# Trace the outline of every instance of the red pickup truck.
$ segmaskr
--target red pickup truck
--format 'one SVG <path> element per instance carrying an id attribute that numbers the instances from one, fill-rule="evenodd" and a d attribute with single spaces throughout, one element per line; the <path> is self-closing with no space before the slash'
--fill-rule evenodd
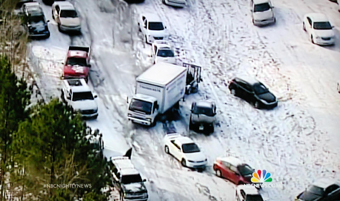
<path id="1" fill-rule="evenodd" d="M 86 82 L 88 82 L 89 71 L 91 66 L 90 63 L 90 47 L 74 46 L 69 46 L 69 47 L 64 65 L 63 76 L 64 79 L 85 79 Z"/>

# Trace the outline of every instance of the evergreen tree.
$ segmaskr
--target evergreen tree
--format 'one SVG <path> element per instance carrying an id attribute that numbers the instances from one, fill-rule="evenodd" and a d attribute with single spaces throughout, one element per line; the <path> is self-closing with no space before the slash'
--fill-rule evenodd
<path id="1" fill-rule="evenodd" d="M 38 197 L 42 200 L 58 200 L 67 199 L 67 197 L 80 198 L 86 193 L 93 192 L 97 194 L 101 194 L 101 189 L 106 186 L 109 180 L 107 174 L 105 174 L 106 160 L 103 158 L 102 147 L 90 142 L 89 138 L 94 138 L 97 131 L 93 132 L 82 120 L 79 114 L 74 111 L 70 106 L 65 105 L 55 98 L 47 104 L 39 103 L 31 109 L 31 117 L 20 124 L 14 143 L 15 149 L 19 152 L 17 161 L 20 161 L 20 168 L 25 169 L 25 174 L 22 178 L 22 184 L 26 186 L 24 194 L 32 193 L 34 197 Z"/>
<path id="2" fill-rule="evenodd" d="M 25 119 L 28 115 L 28 110 L 26 109 L 30 102 L 30 94 L 27 89 L 27 85 L 25 81 L 21 79 L 18 79 L 16 75 L 11 71 L 11 67 L 9 59 L 5 56 L 0 56 L 0 172 L 1 192 L 0 196 L 2 201 L 4 198 L 6 177 L 14 168 L 14 159 L 15 154 L 12 149 L 12 141 L 14 137 L 13 134 L 18 128 L 18 124 Z"/>

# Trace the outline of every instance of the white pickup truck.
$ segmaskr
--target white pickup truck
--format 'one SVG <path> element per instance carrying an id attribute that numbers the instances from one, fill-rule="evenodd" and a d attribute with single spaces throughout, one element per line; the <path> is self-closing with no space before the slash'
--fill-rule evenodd
<path id="1" fill-rule="evenodd" d="M 163 114 L 175 106 L 179 106 L 179 101 L 184 97 L 186 88 L 186 82 L 187 68 L 167 63 L 158 63 L 149 68 L 149 69 L 136 78 L 136 88 L 134 97 L 130 101 L 128 109 L 128 119 L 135 123 L 138 123 L 144 125 L 153 126 L 156 122 L 156 118 L 159 114 Z"/>
<path id="2" fill-rule="evenodd" d="M 174 64 L 176 64 L 176 60 L 174 52 L 169 42 L 165 41 L 154 41 L 152 44 L 152 54 L 153 64 L 164 62 Z"/>
<path id="3" fill-rule="evenodd" d="M 98 115 L 98 107 L 96 101 L 97 95 L 94 95 L 84 79 L 66 79 L 68 80 L 63 80 L 63 87 L 61 90 L 61 96 L 62 100 L 73 107 L 73 109 L 79 111 L 82 116 L 83 117 L 92 118 L 96 119 Z"/>

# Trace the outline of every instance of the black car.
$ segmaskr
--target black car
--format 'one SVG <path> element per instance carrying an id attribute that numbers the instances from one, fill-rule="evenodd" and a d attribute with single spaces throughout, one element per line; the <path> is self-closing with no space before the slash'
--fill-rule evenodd
<path id="1" fill-rule="evenodd" d="M 329 181 L 324 179 L 318 181 L 311 185 L 303 192 L 298 195 L 295 199 L 295 201 L 336 201 L 340 200 L 340 188 L 339 184 L 333 182 L 329 182 Z"/>
<path id="2" fill-rule="evenodd" d="M 23 8 L 24 22 L 30 38 L 49 38 L 50 36 L 50 32 L 48 28 L 48 25 L 43 12 L 40 6 L 31 6 L 29 7 Z"/>
<path id="3" fill-rule="evenodd" d="M 56 1 L 54 0 L 43 0 L 43 3 L 47 5 L 51 5 Z M 64 0 L 56 0 L 59 1 L 66 1 Z"/>
<path id="4" fill-rule="evenodd" d="M 254 105 L 255 108 L 265 108 L 270 109 L 275 107 L 279 104 L 276 98 L 267 88 L 267 87 L 260 82 L 256 80 L 250 78 L 248 79 L 234 78 L 230 83 L 228 87 L 231 93 L 232 94 L 241 98 Z"/>

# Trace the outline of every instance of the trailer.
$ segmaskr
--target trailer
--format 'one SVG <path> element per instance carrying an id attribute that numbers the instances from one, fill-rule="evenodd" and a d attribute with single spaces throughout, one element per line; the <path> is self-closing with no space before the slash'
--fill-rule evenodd
<path id="1" fill-rule="evenodd" d="M 184 97 L 186 89 L 186 81 L 187 69 L 180 66 L 175 65 L 168 63 L 157 63 L 151 67 L 146 71 L 136 78 L 136 88 L 134 97 L 129 102 L 128 115 L 128 119 L 135 123 L 151 126 L 155 125 L 157 116 L 163 114 L 168 111 L 174 107 L 179 106 L 179 101 Z"/>

